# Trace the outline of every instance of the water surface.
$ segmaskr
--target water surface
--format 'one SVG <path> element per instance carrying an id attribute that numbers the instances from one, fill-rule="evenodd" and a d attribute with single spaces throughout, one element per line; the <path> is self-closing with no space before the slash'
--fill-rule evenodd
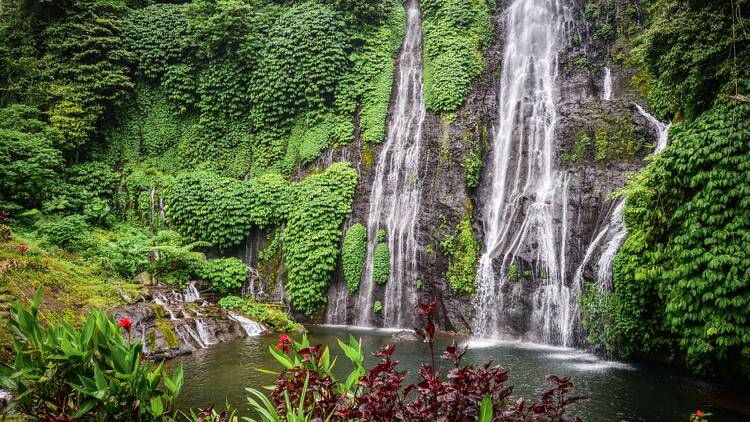
<path id="1" fill-rule="evenodd" d="M 535 397 L 549 388 L 544 375 L 572 376 L 576 387 L 575 394 L 591 397 L 589 402 L 574 409 L 588 422 L 605 421 L 688 421 L 690 413 L 697 409 L 713 412 L 712 422 L 737 422 L 750 420 L 750 399 L 738 390 L 699 380 L 675 368 L 654 364 L 628 364 L 600 359 L 589 353 L 573 349 L 525 343 L 503 342 L 474 342 L 464 359 L 465 363 L 480 363 L 491 359 L 509 369 L 510 383 L 515 386 L 514 396 Z M 225 400 L 247 414 L 245 388 L 273 385 L 274 377 L 257 372 L 255 368 L 280 369 L 268 352 L 268 347 L 276 344 L 277 336 L 260 336 L 217 345 L 177 359 L 185 368 L 185 386 L 177 404 L 182 408 L 202 407 L 208 404 L 223 404 Z M 309 327 L 313 341 L 330 346 L 334 355 L 338 356 L 337 368 L 340 375 L 347 373 L 351 366 L 336 344 L 336 338 L 344 338 L 350 333 L 362 340 L 363 347 L 368 353 L 367 366 L 371 367 L 377 360 L 368 354 L 389 343 L 396 345 L 395 359 L 401 361 L 399 368 L 409 371 L 408 383 L 414 381 L 419 363 L 429 358 L 427 345 L 418 341 L 394 341 L 394 332 L 385 330 L 370 331 L 339 327 Z M 450 341 L 448 337 L 438 340 L 437 356 Z"/>

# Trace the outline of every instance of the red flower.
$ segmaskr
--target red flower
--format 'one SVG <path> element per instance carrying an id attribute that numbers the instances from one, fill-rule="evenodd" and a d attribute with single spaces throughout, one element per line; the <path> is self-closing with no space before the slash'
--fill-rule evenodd
<path id="1" fill-rule="evenodd" d="M 697 417 L 701 418 L 705 416 L 705 413 L 701 410 L 696 410 L 695 415 Z"/>
<path id="2" fill-rule="evenodd" d="M 119 326 L 129 332 L 131 332 L 130 331 L 132 327 L 132 322 L 130 319 L 126 318 L 122 318 L 118 320 L 118 322 Z"/>
<path id="3" fill-rule="evenodd" d="M 289 351 L 289 346 L 291 345 L 291 341 L 290 337 L 286 334 L 280 334 L 279 338 L 279 342 L 276 346 L 277 350 L 282 351 L 286 353 Z"/>
<path id="4" fill-rule="evenodd" d="M 18 251 L 23 255 L 30 249 L 29 246 L 23 244 L 18 246 Z"/>

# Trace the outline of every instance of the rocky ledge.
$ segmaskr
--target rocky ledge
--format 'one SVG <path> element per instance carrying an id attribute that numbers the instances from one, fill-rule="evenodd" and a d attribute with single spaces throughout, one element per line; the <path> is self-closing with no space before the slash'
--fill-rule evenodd
<path id="1" fill-rule="evenodd" d="M 264 334 L 269 331 L 262 324 L 222 308 L 201 298 L 195 282 L 190 282 L 182 292 L 175 291 L 172 287 L 155 286 L 145 295 L 141 297 L 133 304 L 116 310 L 112 315 L 117 319 L 128 318 L 132 323 L 132 340 L 142 340 L 144 356 L 154 359 L 169 359 L 220 343 L 246 337 Z"/>

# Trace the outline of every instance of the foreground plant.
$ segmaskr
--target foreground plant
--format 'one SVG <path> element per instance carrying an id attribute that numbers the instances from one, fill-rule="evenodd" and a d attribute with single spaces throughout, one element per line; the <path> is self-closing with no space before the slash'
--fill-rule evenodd
<path id="1" fill-rule="evenodd" d="M 179 366 L 171 376 L 163 368 L 163 364 L 154 367 L 143 359 L 141 342 L 129 343 L 123 336 L 123 330 L 129 337 L 133 322 L 124 318 L 117 323 L 100 311 L 91 312 L 80 331 L 62 320 L 43 327 L 38 316 L 42 295 L 39 289 L 27 310 L 16 304 L 11 307 L 9 326 L 16 358 L 12 365 L 0 364 L 0 387 L 10 390 L 14 397 L 10 410 L 44 421 L 79 421 L 100 420 L 149 421 L 162 420 L 173 413 L 175 399 L 183 385 L 183 369 Z"/>
<path id="2" fill-rule="evenodd" d="M 440 357 L 454 366 L 444 375 L 437 370 L 434 347 L 436 329 L 433 319 L 435 304 L 419 304 L 418 315 L 425 324 L 415 330 L 429 346 L 431 362 L 421 364 L 419 372 L 420 380 L 414 384 L 403 386 L 407 372 L 397 370 L 398 361 L 392 359 L 395 348 L 388 344 L 373 355 L 380 358 L 379 363 L 367 372 L 363 366 L 364 357 L 360 343 L 350 336 L 348 344 L 339 341 L 340 348 L 355 367 L 344 382 L 338 381 L 333 373 L 335 359 L 331 360 L 329 348 L 311 344 L 305 335 L 299 343 L 284 335 L 270 352 L 284 368 L 280 373 L 265 371 L 277 375 L 276 385 L 269 398 L 251 388 L 250 406 L 260 415 L 262 422 L 303 421 L 380 421 L 441 422 L 464 421 L 497 422 L 551 422 L 582 421 L 579 417 L 566 418 L 565 414 L 570 406 L 586 401 L 586 397 L 568 397 L 574 385 L 569 379 L 551 375 L 546 378 L 554 386 L 530 406 L 523 398 L 511 400 L 512 386 L 507 385 L 508 370 L 491 362 L 478 366 L 462 366 L 461 361 L 468 348 L 459 348 L 455 340 Z"/>

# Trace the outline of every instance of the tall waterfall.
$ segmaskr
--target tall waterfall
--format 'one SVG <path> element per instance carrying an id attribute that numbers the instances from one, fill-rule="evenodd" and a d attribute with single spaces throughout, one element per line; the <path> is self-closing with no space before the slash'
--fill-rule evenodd
<path id="1" fill-rule="evenodd" d="M 498 120 L 493 134 L 493 148 L 491 190 L 484 214 L 485 241 L 479 264 L 477 293 L 474 302 L 476 312 L 473 328 L 479 337 L 497 337 L 507 334 L 522 335 L 529 340 L 566 344 L 572 343 L 571 322 L 575 315 L 575 283 L 569 287 L 565 279 L 567 231 L 567 190 L 569 179 L 554 168 L 554 134 L 558 118 L 556 109 L 558 54 L 566 38 L 563 25 L 566 11 L 559 0 L 514 0 L 507 12 L 506 40 L 500 84 Z M 519 272 L 534 280 L 527 282 L 517 281 Z M 530 262 L 531 268 L 521 267 Z"/>
<path id="2" fill-rule="evenodd" d="M 409 304 L 414 301 L 417 264 L 416 224 L 420 202 L 421 183 L 418 172 L 425 108 L 423 98 L 422 75 L 422 28 L 421 15 L 417 0 L 407 0 L 406 5 L 407 14 L 406 33 L 399 59 L 398 74 L 395 101 L 392 107 L 387 138 L 379 155 L 369 202 L 369 214 L 367 226 L 368 241 L 365 267 L 357 301 L 356 325 L 370 326 L 374 294 L 373 261 L 378 229 L 384 229 L 390 252 L 390 277 L 386 287 L 383 313 L 384 325 L 388 327 L 405 327 L 411 325 L 413 307 Z"/>

